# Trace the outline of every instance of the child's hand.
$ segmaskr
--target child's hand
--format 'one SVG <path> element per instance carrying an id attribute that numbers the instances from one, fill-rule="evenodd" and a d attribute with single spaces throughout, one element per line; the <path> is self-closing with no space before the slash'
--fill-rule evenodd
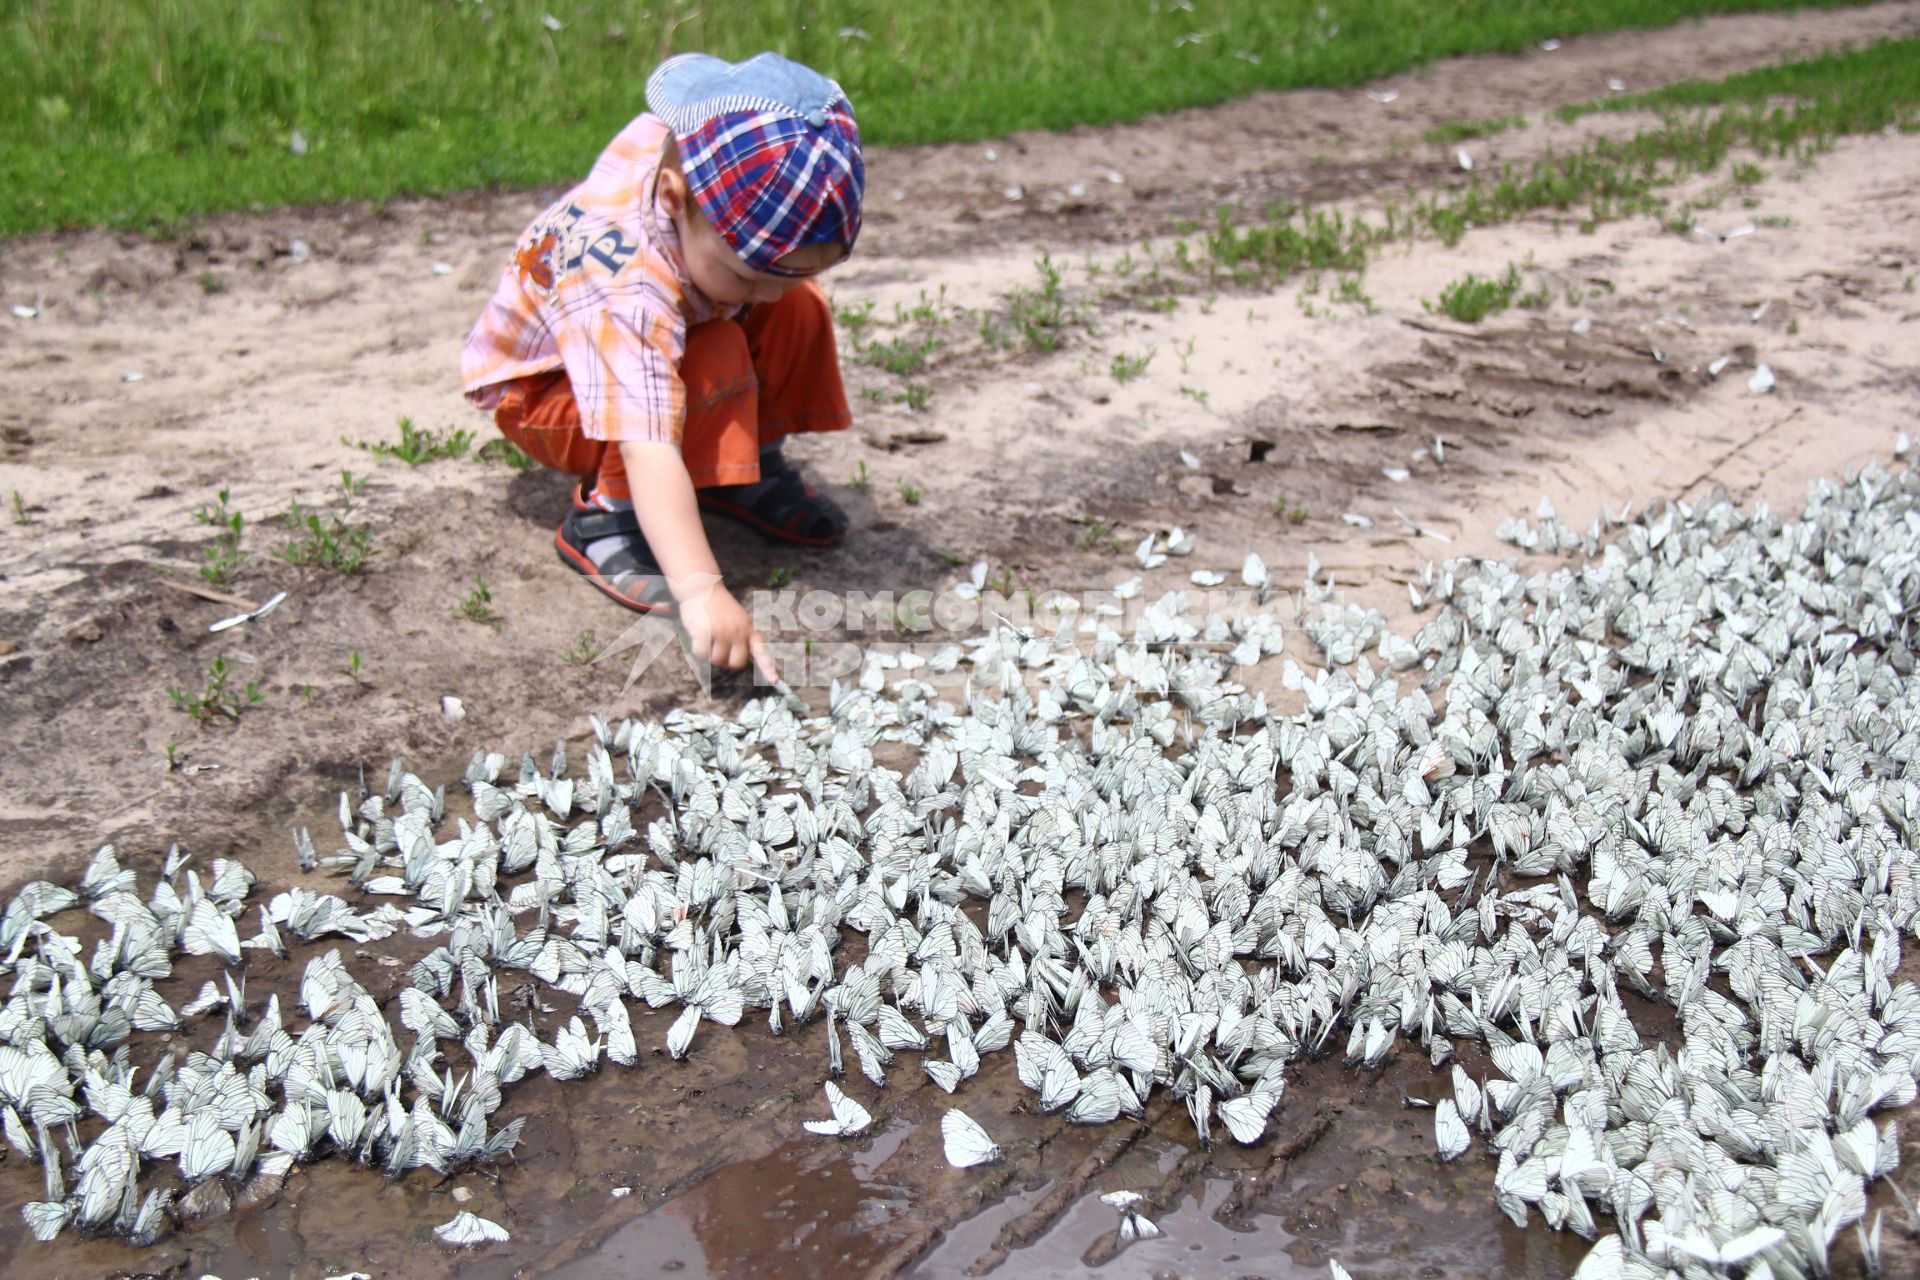
<path id="1" fill-rule="evenodd" d="M 692 658 L 728 669 L 741 669 L 751 660 L 767 683 L 777 683 L 778 675 L 763 638 L 754 627 L 748 613 L 724 586 L 715 581 L 709 589 L 692 591 L 677 601 L 678 614 L 688 634 Z"/>

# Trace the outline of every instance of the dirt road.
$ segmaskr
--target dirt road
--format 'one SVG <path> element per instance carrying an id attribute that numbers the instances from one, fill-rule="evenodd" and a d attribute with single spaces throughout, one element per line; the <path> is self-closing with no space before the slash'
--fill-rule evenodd
<path id="1" fill-rule="evenodd" d="M 1195 558 L 1148 575 L 1167 586 L 1256 549 L 1287 583 L 1315 556 L 1357 600 L 1403 610 L 1401 583 L 1431 558 L 1498 550 L 1496 523 L 1547 498 L 1578 524 L 1608 507 L 1726 489 L 1789 509 L 1811 478 L 1889 454 L 1920 393 L 1920 136 L 1850 139 L 1806 170 L 1776 161 L 1749 187 L 1698 183 L 1707 235 L 1543 217 L 1387 250 L 1347 301 L 1297 279 L 1263 291 L 1188 282 L 1170 294 L 1140 285 L 1218 205 L 1308 200 L 1360 209 L 1459 177 L 1458 146 L 1481 168 L 1647 122 L 1631 116 L 1539 124 L 1545 108 L 1605 93 L 1610 77 L 1640 89 L 1920 29 L 1920 3 L 1797 16 L 1727 17 L 1668 31 L 1577 40 L 1520 58 L 1465 58 L 1356 90 L 1274 95 L 1129 126 L 872 155 L 868 231 L 831 290 L 843 313 L 873 306 L 865 338 L 935 344 L 904 374 L 849 359 L 860 422 L 844 436 L 799 441 L 794 453 L 855 515 L 855 534 L 834 552 L 797 555 L 718 529 L 715 545 L 734 583 L 831 592 L 939 589 L 982 558 L 1017 588 L 1101 589 L 1138 571 L 1128 552 L 1150 527 L 1197 529 Z M 541 751 L 605 718 L 702 702 L 690 674 L 664 661 L 623 691 L 624 664 L 580 662 L 627 621 L 553 559 L 549 536 L 567 501 L 564 479 L 461 459 L 410 467 L 343 442 L 394 439 L 397 418 L 489 431 L 457 394 L 458 347 L 519 227 L 551 193 L 221 218 L 173 242 L 91 233 L 0 245 L 0 293 L 35 316 L 0 317 L 0 347 L 15 390 L 0 411 L 0 491 L 20 493 L 20 514 L 0 531 L 1 882 L 73 872 L 104 839 L 149 873 L 170 843 L 246 861 L 270 888 L 296 882 L 289 828 L 323 824 L 340 789 L 401 753 L 426 777 L 452 778 L 473 747 Z M 1309 1067 L 1269 1149 L 1201 1158 L 1179 1115 L 1132 1133 L 1047 1128 L 989 1179 L 947 1171 L 910 1087 L 858 1152 L 801 1142 L 797 1119 L 817 1106 L 818 1040 L 753 1031 L 695 1058 L 555 1093 L 543 1078 L 511 1094 L 506 1113 L 533 1115 L 518 1163 L 498 1178 L 460 1180 L 516 1239 L 474 1260 L 417 1248 L 425 1227 L 451 1216 L 450 1190 L 319 1164 L 270 1197 L 140 1255 L 104 1243 L 39 1249 L 22 1240 L 18 1204 L 38 1194 L 32 1170 L 0 1167 L 0 1239 L 12 1274 L 323 1274 L 317 1268 L 492 1276 L 644 1258 L 743 1275 L 788 1239 L 787 1274 L 951 1274 L 1032 1241 L 1021 1275 L 1074 1274 L 1112 1223 L 1058 1188 L 1163 1185 L 1178 1229 L 1137 1256 L 1184 1275 L 1283 1274 L 1335 1252 L 1358 1273 L 1558 1274 L 1580 1256 L 1577 1241 L 1511 1229 L 1493 1210 L 1484 1172 L 1436 1171 L 1400 1094 L 1430 1087 L 1424 1064 L 1400 1060 L 1374 1079 Z M 349 518 L 370 528 L 375 557 L 351 577 L 274 560 L 288 503 L 329 504 L 345 467 L 366 481 Z M 289 593 L 269 618 L 210 635 L 232 607 L 184 593 L 215 533 L 194 517 L 223 488 L 246 521 L 225 593 L 254 602 Z M 1082 320 L 1051 356 L 981 334 L 1015 289 L 1040 290 L 1043 254 Z M 1426 308 L 1448 282 L 1515 265 L 1545 302 L 1464 326 Z M 168 688 L 200 689 L 216 656 L 261 690 L 260 705 L 200 726 L 169 703 Z M 771 636 L 811 684 L 831 677 L 841 628 Z M 1520 112 L 1536 123 L 1457 146 L 1421 140 L 1433 124 Z M 455 616 L 483 576 L 498 626 Z M 1009 1071 L 980 1083 L 993 1106 L 1016 1096 Z"/>

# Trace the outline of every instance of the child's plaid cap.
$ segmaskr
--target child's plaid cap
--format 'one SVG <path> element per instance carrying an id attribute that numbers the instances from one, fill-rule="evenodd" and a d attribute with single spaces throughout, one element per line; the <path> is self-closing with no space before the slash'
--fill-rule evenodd
<path id="1" fill-rule="evenodd" d="M 850 252 L 860 228 L 864 175 L 859 134 L 850 103 L 837 83 L 775 53 L 765 52 L 734 65 L 706 54 L 680 54 L 657 66 L 646 86 L 647 107 L 674 131 L 690 190 L 707 219 L 750 268 L 779 275 L 806 275 L 775 266 L 780 257 L 809 244 L 836 244 Z"/>

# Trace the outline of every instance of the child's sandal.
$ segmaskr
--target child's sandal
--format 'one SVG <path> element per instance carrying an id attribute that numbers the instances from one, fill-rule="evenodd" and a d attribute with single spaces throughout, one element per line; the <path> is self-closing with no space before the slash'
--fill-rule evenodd
<path id="1" fill-rule="evenodd" d="M 807 546 L 831 546 L 843 541 L 849 525 L 848 518 L 834 502 L 807 483 L 796 470 L 788 467 L 766 477 L 774 484 L 749 505 L 738 504 L 709 491 L 700 491 L 699 502 L 703 509 L 742 522 L 767 537 L 778 541 Z"/>
<path id="2" fill-rule="evenodd" d="M 597 589 L 625 607 L 640 612 L 671 612 L 671 596 L 664 574 L 651 553 L 633 510 L 608 511 L 593 505 L 576 504 L 554 533 L 555 548 L 561 560 L 592 583 Z M 585 550 L 593 542 L 618 535 L 626 541 L 597 567 Z"/>

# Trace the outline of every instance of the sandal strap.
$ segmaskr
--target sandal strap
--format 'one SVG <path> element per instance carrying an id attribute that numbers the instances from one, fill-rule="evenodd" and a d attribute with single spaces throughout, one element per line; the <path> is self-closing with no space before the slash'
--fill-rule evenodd
<path id="1" fill-rule="evenodd" d="M 788 466 L 763 477 L 775 482 L 748 507 L 721 500 L 708 499 L 709 504 L 748 512 L 760 522 L 782 534 L 806 536 L 831 536 L 844 531 L 848 521 L 837 505 L 809 485 L 799 471 Z M 810 532 L 823 525 L 819 534 Z"/>
<path id="2" fill-rule="evenodd" d="M 596 507 L 574 510 L 567 516 L 573 535 L 584 543 L 616 536 L 635 536 L 642 532 L 634 509 L 608 510 Z"/>

